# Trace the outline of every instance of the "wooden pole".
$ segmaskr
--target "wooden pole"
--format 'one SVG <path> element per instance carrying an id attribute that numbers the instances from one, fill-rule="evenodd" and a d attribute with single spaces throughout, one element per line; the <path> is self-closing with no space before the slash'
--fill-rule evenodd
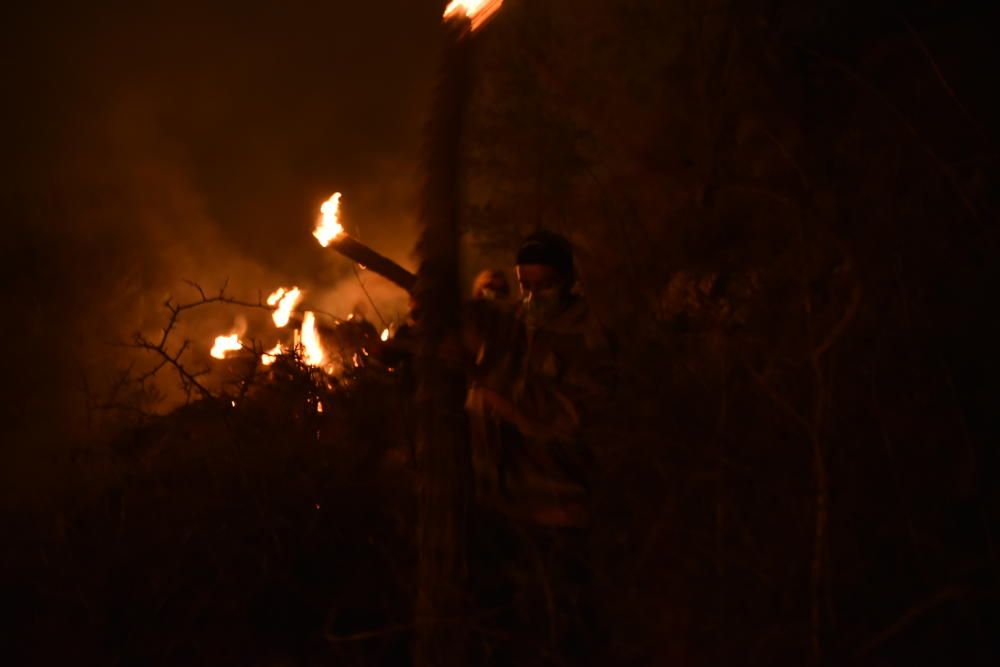
<path id="1" fill-rule="evenodd" d="M 422 260 L 414 295 L 422 311 L 417 365 L 420 414 L 417 463 L 420 476 L 417 533 L 418 569 L 413 660 L 415 667 L 467 666 L 469 653 L 465 613 L 467 609 L 467 526 L 472 496 L 472 468 L 464 406 L 466 387 L 463 371 L 447 363 L 446 346 L 458 347 L 460 316 L 459 260 L 461 195 L 460 152 L 469 84 L 470 25 L 468 20 L 445 21 L 446 40 L 443 61 L 426 132 L 424 160 L 426 179 L 422 188 L 420 214 L 422 232 L 417 248 Z"/>

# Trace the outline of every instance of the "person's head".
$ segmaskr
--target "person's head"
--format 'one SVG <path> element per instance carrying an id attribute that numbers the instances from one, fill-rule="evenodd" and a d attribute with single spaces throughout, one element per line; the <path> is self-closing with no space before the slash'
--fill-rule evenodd
<path id="1" fill-rule="evenodd" d="M 480 272 L 473 283 L 472 296 L 474 300 L 503 301 L 509 298 L 510 294 L 510 289 L 506 275 L 502 271 L 495 269 L 487 269 Z"/>
<path id="2" fill-rule="evenodd" d="M 539 231 L 526 238 L 518 252 L 515 270 L 524 306 L 530 312 L 550 314 L 568 301 L 575 279 L 572 246 L 565 237 L 551 232 Z"/>
<path id="3" fill-rule="evenodd" d="M 406 322 L 411 325 L 416 324 L 422 316 L 423 310 L 419 300 L 415 295 L 411 293 L 408 300 L 408 309 Z"/>

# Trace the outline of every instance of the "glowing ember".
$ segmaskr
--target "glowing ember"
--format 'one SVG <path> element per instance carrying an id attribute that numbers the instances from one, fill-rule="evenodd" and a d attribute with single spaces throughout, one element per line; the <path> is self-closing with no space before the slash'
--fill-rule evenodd
<path id="1" fill-rule="evenodd" d="M 322 346 L 316 322 L 314 313 L 307 311 L 304 315 L 301 331 L 301 342 L 303 349 L 303 357 L 306 363 L 313 366 L 319 366 L 323 365 L 326 359 L 326 354 Z"/>
<path id="2" fill-rule="evenodd" d="M 321 401 L 318 401 L 317 404 L 316 408 L 316 412 L 322 414 L 324 409 Z"/>
<path id="3" fill-rule="evenodd" d="M 385 328 L 381 334 L 380 339 L 384 342 L 388 340 L 389 338 L 389 329 Z"/>
<path id="4" fill-rule="evenodd" d="M 281 287 L 269 296 L 267 300 L 268 305 L 277 308 L 271 315 L 276 327 L 281 328 L 286 326 L 294 309 L 302 299 L 302 294 L 298 287 L 293 287 L 288 289 Z"/>
<path id="5" fill-rule="evenodd" d="M 243 348 L 238 339 L 238 334 L 234 333 L 227 336 L 220 336 L 216 337 L 215 341 L 210 353 L 213 358 L 220 359 L 225 359 L 228 352 L 238 351 Z"/>
<path id="6" fill-rule="evenodd" d="M 471 27 L 473 31 L 477 29 L 494 15 L 502 5 L 503 0 L 452 0 L 445 10 L 443 18 L 447 19 L 462 16 L 467 17 L 471 22 Z"/>
<path id="7" fill-rule="evenodd" d="M 286 350 L 280 343 L 275 345 L 275 347 L 261 355 L 261 364 L 267 366 L 272 365 L 280 354 L 284 354 Z"/>
<path id="8" fill-rule="evenodd" d="M 313 233 L 319 242 L 323 247 L 327 247 L 332 240 L 344 232 L 343 228 L 339 221 L 339 213 L 341 193 L 337 192 L 332 197 L 321 205 L 321 212 L 322 216 Z"/>

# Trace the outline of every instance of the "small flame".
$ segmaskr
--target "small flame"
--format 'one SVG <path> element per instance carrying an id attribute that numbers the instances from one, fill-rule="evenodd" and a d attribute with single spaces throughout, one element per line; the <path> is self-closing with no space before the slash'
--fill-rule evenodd
<path id="1" fill-rule="evenodd" d="M 389 329 L 385 328 L 382 332 L 380 337 L 383 342 L 387 341 L 389 338 Z"/>
<path id="2" fill-rule="evenodd" d="M 491 18 L 501 7 L 503 0 L 452 0 L 445 10 L 443 18 L 447 19 L 455 17 L 467 17 L 471 22 L 471 28 L 473 32 Z"/>
<path id="3" fill-rule="evenodd" d="M 261 359 L 262 365 L 268 366 L 274 364 L 278 356 L 286 352 L 285 348 L 279 343 L 270 350 L 262 354 Z"/>
<path id="4" fill-rule="evenodd" d="M 220 336 L 216 337 L 215 341 L 210 353 L 213 358 L 220 359 L 225 359 L 228 352 L 238 351 L 243 348 L 239 340 L 237 332 L 227 336 Z"/>
<path id="5" fill-rule="evenodd" d="M 344 232 L 343 228 L 339 221 L 339 213 L 341 193 L 338 192 L 333 195 L 325 202 L 321 206 L 321 212 L 322 216 L 320 221 L 313 232 L 314 236 L 323 247 L 327 247 L 331 241 Z"/>
<path id="6" fill-rule="evenodd" d="M 324 410 L 323 405 L 321 401 L 318 401 L 317 404 L 316 408 L 316 412 L 322 414 Z"/>
<path id="7" fill-rule="evenodd" d="M 294 309 L 302 299 L 302 293 L 297 287 L 287 288 L 281 287 L 268 297 L 267 302 L 269 306 L 276 307 L 276 310 L 271 314 L 276 327 L 281 328 L 285 327 L 288 323 Z"/>
<path id="8" fill-rule="evenodd" d="M 304 315 L 301 331 L 301 342 L 303 349 L 303 356 L 307 364 L 314 366 L 319 366 L 323 365 L 326 359 L 326 354 L 323 348 L 316 323 L 314 313 L 307 311 Z"/>

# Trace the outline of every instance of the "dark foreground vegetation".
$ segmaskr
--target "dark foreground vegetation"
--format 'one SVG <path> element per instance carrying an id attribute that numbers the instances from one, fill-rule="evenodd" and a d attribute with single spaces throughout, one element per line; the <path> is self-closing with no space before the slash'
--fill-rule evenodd
<path id="1" fill-rule="evenodd" d="M 474 53 L 478 80 L 467 138 L 467 236 L 487 257 L 508 266 L 518 238 L 540 224 L 568 234 L 575 243 L 587 296 L 620 345 L 618 391 L 588 435 L 595 457 L 593 522 L 587 540 L 596 663 L 611 665 L 994 665 L 1000 660 L 996 393 L 988 362 L 996 345 L 997 177 L 994 12 L 957 4 L 690 2 L 509 2 L 483 36 Z M 316 385 L 303 370 L 260 382 L 240 400 L 198 400 L 163 417 L 144 417 L 106 442 L 68 445 L 61 457 L 80 492 L 33 512 L 6 515 L 0 594 L 8 664 L 194 665 L 405 665 L 410 651 L 416 564 L 411 406 L 394 376 L 370 367 L 342 386 Z M 514 645 L 543 656 L 533 633 L 514 634 L 484 608 L 462 619 L 484 647 Z M 473 545 L 471 568 L 503 568 L 504 557 Z M 527 567 L 517 573 L 524 590 L 542 591 L 552 580 Z"/>
<path id="2" fill-rule="evenodd" d="M 403 467 L 398 424 L 385 415 L 402 413 L 398 394 L 377 377 L 359 377 L 334 393 L 316 373 L 287 358 L 236 405 L 231 399 L 201 400 L 121 434 L 110 446 L 109 471 L 80 451 L 78 464 L 84 473 L 103 474 L 105 490 L 71 508 L 61 508 L 54 533 L 43 538 L 29 525 L 18 526 L 22 541 L 6 553 L 4 599 L 11 613 L 10 635 L 21 648 L 12 664 L 54 664 L 70 659 L 87 664 L 315 664 L 357 664 L 390 663 L 405 647 L 412 582 L 412 483 Z"/>

